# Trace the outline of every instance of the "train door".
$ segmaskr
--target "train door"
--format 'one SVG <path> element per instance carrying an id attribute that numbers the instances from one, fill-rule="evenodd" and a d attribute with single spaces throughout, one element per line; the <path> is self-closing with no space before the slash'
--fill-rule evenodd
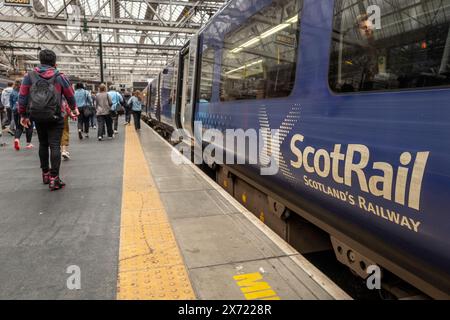
<path id="1" fill-rule="evenodd" d="M 159 73 L 156 80 L 155 91 L 154 98 L 155 98 L 153 110 L 155 118 L 158 122 L 161 122 L 161 86 L 162 78 L 161 73 Z"/>
<path id="2" fill-rule="evenodd" d="M 150 83 L 146 88 L 146 97 L 145 112 L 148 116 L 149 115 L 150 105 L 152 97 L 152 89 L 153 83 Z"/>
<path id="3" fill-rule="evenodd" d="M 180 57 L 180 64 L 179 85 L 180 89 L 179 90 L 180 94 L 179 99 L 180 109 L 179 107 L 180 112 L 179 117 L 179 123 L 180 127 L 184 127 L 186 112 L 186 107 L 188 90 L 189 78 L 189 47 L 185 47 L 181 52 Z"/>
<path id="4" fill-rule="evenodd" d="M 196 66 L 197 48 L 197 37 L 193 37 L 187 47 L 182 50 L 180 61 L 180 72 L 183 72 L 180 76 L 180 113 L 180 127 L 193 137 L 193 121 L 194 111 L 195 91 Z"/>

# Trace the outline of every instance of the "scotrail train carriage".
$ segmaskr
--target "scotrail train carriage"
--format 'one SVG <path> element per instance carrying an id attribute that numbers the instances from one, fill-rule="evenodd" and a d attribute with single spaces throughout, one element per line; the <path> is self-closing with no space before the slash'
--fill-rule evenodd
<path id="1" fill-rule="evenodd" d="M 272 145 L 267 155 L 274 157 L 280 169 L 276 175 L 261 175 L 262 158 L 255 164 L 220 166 L 219 175 L 227 172 L 262 192 L 276 208 L 272 210 L 281 220 L 286 218 L 277 208 L 293 211 L 328 234 L 338 259 L 364 278 L 369 265 L 376 264 L 404 279 L 433 297 L 450 297 L 450 219 L 447 212 L 450 190 L 450 22 L 450 0 L 406 1 L 318 0 L 231 0 L 191 41 L 175 60 L 159 76 L 158 90 L 160 98 L 152 107 L 161 111 L 160 121 L 173 129 L 181 127 L 194 136 L 194 121 L 201 123 L 203 130 L 252 129 L 261 131 L 266 147 L 271 139 L 270 130 L 279 129 L 278 144 Z M 289 238 L 294 231 L 288 227 L 279 232 Z M 237 193 L 242 184 L 237 183 L 232 192 Z M 247 154 L 237 154 L 237 158 L 249 158 Z"/>

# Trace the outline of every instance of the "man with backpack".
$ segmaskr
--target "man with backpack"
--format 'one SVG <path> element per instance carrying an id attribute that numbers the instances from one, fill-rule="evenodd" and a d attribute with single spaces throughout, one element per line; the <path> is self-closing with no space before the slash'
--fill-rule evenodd
<path id="1" fill-rule="evenodd" d="M 79 115 L 74 96 L 74 92 L 69 81 L 56 67 L 56 56 L 54 52 L 50 50 L 42 50 L 39 54 L 40 65 L 26 74 L 23 80 L 19 95 L 19 114 L 21 118 L 21 124 L 26 128 L 31 127 L 31 121 L 35 122 L 37 132 L 39 140 L 39 154 L 42 172 L 43 183 L 48 184 L 51 191 L 62 189 L 65 185 L 59 177 L 59 172 L 61 161 L 61 142 L 64 125 L 64 120 L 62 106 L 62 96 L 65 97 L 71 110 L 71 116 L 75 116 Z"/>
<path id="2" fill-rule="evenodd" d="M 117 135 L 118 133 L 118 121 L 120 112 L 123 107 L 124 101 L 123 97 L 122 96 L 119 92 L 117 92 L 114 86 L 111 86 L 109 91 L 108 94 L 111 98 L 112 102 L 111 113 L 111 117 L 113 121 L 114 134 Z"/>
<path id="3" fill-rule="evenodd" d="M 77 83 L 76 85 L 75 96 L 76 104 L 80 112 L 80 116 L 78 118 L 78 131 L 79 139 L 82 140 L 83 138 L 83 131 L 85 134 L 85 138 L 89 138 L 90 117 L 93 113 L 92 108 L 93 104 L 91 95 L 84 87 L 83 83 Z"/>

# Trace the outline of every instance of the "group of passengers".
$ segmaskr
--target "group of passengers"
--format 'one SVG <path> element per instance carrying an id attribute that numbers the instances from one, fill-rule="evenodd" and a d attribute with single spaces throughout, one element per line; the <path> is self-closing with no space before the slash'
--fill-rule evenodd
<path id="1" fill-rule="evenodd" d="M 136 130 L 140 130 L 140 123 L 142 108 L 142 99 L 140 91 L 134 91 L 132 95 L 128 92 L 118 92 L 114 86 L 111 86 L 108 92 L 105 84 L 100 84 L 98 93 L 87 91 L 82 83 L 78 83 L 75 88 L 75 96 L 76 104 L 80 113 L 78 117 L 78 134 L 80 141 L 84 138 L 89 138 L 89 133 L 90 127 L 96 128 L 95 122 L 98 124 L 97 137 L 100 142 L 104 139 L 105 134 L 112 140 L 118 133 L 119 116 L 125 114 L 125 125 L 130 125 L 131 121 L 131 114 L 133 114 L 135 126 Z"/>
<path id="2" fill-rule="evenodd" d="M 2 132 L 5 128 L 9 134 L 14 137 L 14 147 L 18 152 L 20 149 L 20 140 L 24 132 L 26 136 L 26 149 L 31 149 L 34 147 L 31 142 L 33 133 L 33 127 L 31 126 L 28 128 L 24 128 L 20 122 L 20 117 L 18 108 L 19 92 L 21 85 L 21 80 L 17 80 L 14 82 L 9 82 L 6 88 L 1 92 L 0 115 L 1 122 L 1 126 Z M 7 144 L 2 141 L 1 146 L 5 146 Z M 0 136 L 2 136 L 1 131 Z"/>
<path id="3" fill-rule="evenodd" d="M 118 133 L 119 116 L 125 114 L 125 125 L 130 125 L 133 114 L 135 129 L 140 130 L 140 123 L 142 108 L 142 99 L 140 91 L 128 92 L 119 92 L 112 86 L 108 89 L 104 83 L 98 87 L 99 92 L 89 92 L 82 83 L 77 83 L 74 90 L 67 77 L 56 68 L 56 54 L 50 50 L 42 50 L 39 55 L 40 65 L 25 75 L 22 81 L 18 80 L 10 84 L 1 92 L 0 115 L 1 126 L 0 135 L 0 146 L 5 146 L 2 135 L 3 130 L 14 136 L 14 147 L 18 152 L 21 148 L 20 141 L 23 132 L 26 136 L 26 149 L 32 149 L 33 129 L 36 129 L 39 141 L 39 155 L 41 166 L 43 183 L 48 185 L 51 191 L 62 189 L 66 185 L 59 177 L 61 159 L 69 160 L 69 119 L 78 122 L 78 139 L 89 138 L 89 132 L 91 128 L 97 128 L 97 136 L 99 141 L 103 141 L 105 133 L 112 140 Z"/>

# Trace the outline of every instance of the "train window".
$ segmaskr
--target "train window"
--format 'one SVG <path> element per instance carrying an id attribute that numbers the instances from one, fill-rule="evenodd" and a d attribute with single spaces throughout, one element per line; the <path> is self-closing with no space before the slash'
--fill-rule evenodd
<path id="1" fill-rule="evenodd" d="M 174 71 L 175 73 L 176 68 L 174 68 L 174 64 L 173 62 L 164 70 L 167 70 L 165 74 L 163 73 L 162 87 L 161 106 L 163 108 L 169 106 L 170 109 L 175 103 L 176 99 L 176 91 L 175 79 L 174 81 L 175 76 Z"/>
<path id="2" fill-rule="evenodd" d="M 158 81 L 157 79 L 153 81 L 151 85 L 150 102 L 150 108 L 155 110 L 157 102 L 158 86 Z"/>
<path id="3" fill-rule="evenodd" d="M 212 94 L 214 63 L 215 50 L 211 48 L 208 48 L 203 51 L 202 55 L 201 74 L 200 88 L 199 103 L 206 103 L 211 101 Z"/>
<path id="4" fill-rule="evenodd" d="M 192 97 L 193 81 L 195 77 L 195 65 L 197 57 L 196 48 L 197 50 L 197 45 L 198 43 L 197 38 L 193 38 L 190 42 L 189 59 L 189 63 L 188 78 L 186 82 L 187 88 L 186 105 L 191 106 L 192 100 L 191 102 Z"/>
<path id="5" fill-rule="evenodd" d="M 294 87 L 300 24 L 300 15 L 304 0 L 275 0 L 269 5 L 248 19 L 237 28 L 225 36 L 221 72 L 220 100 L 225 101 L 275 98 L 288 96 Z"/>
<path id="6" fill-rule="evenodd" d="M 178 72 L 178 66 L 177 64 L 173 65 L 172 76 L 171 82 L 172 80 L 171 89 L 171 107 L 174 108 L 175 108 L 176 103 L 177 99 L 177 90 Z"/>
<path id="7" fill-rule="evenodd" d="M 416 88 L 445 86 L 450 84 L 450 0 L 413 1 L 409 0 L 371 0 L 336 0 L 335 5 L 333 33 L 329 79 L 331 89 L 336 92 L 351 92 L 385 90 L 396 90 Z"/>

